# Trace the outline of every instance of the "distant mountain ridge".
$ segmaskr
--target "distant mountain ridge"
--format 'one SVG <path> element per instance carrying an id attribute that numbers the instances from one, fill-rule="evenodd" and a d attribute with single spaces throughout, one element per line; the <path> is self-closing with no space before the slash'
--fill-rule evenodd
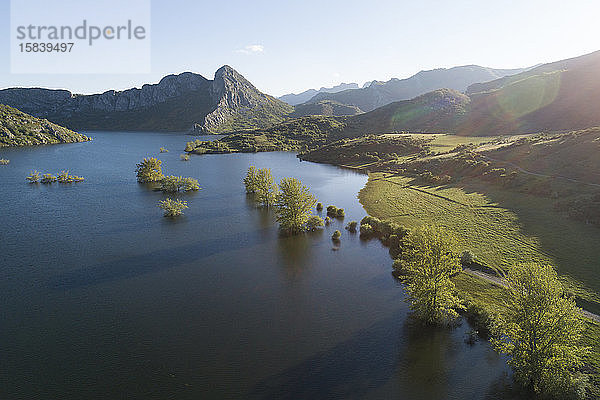
<path id="1" fill-rule="evenodd" d="M 464 93 L 449 89 L 436 90 L 412 99 L 391 103 L 370 112 L 348 118 L 346 132 L 350 136 L 372 133 L 383 133 L 401 131 L 436 133 L 453 133 L 463 135 L 493 135 L 574 130 L 600 126 L 600 51 L 582 56 L 541 65 L 530 70 L 486 83 L 472 84 Z"/>
<path id="2" fill-rule="evenodd" d="M 56 90 L 36 88 L 13 88 L 0 90 L 0 103 L 9 105 L 41 118 L 45 118 L 62 125 L 75 129 L 184 131 L 193 128 L 200 133 L 219 133 L 229 130 L 255 128 L 263 128 L 283 121 L 287 115 L 293 111 L 293 107 L 259 91 L 239 73 L 229 66 L 224 66 L 215 72 L 214 80 L 209 80 L 198 74 L 187 72 L 162 78 L 160 82 L 122 91 L 111 90 L 101 94 L 85 95 L 73 94 L 66 90 Z"/>
<path id="3" fill-rule="evenodd" d="M 290 93 L 277 98 L 291 105 L 296 105 L 307 102 L 309 100 L 319 93 L 336 93 L 344 90 L 353 89 L 358 89 L 359 87 L 357 83 L 341 83 L 341 84 L 334 86 L 330 88 L 322 87 L 318 90 L 314 89 L 310 89 L 305 91 L 298 94 Z"/>
<path id="4" fill-rule="evenodd" d="M 318 93 L 306 103 L 315 103 L 325 100 L 335 101 L 342 104 L 356 106 L 364 112 L 368 112 L 396 101 L 408 100 L 432 91 L 445 88 L 463 92 L 472 84 L 491 81 L 506 76 L 523 72 L 526 69 L 496 69 L 472 65 L 445 68 L 441 68 L 420 72 L 406 79 L 393 78 L 386 82 L 373 81 L 359 89 L 352 89 L 334 93 Z"/>

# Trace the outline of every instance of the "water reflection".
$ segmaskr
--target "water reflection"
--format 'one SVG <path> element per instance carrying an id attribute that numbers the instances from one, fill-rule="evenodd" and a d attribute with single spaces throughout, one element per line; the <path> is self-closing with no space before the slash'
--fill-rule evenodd
<path id="1" fill-rule="evenodd" d="M 283 234 L 279 234 L 277 243 L 278 245 L 279 262 L 283 270 L 287 280 L 291 282 L 298 280 L 310 265 L 309 266 L 309 261 L 311 258 L 311 254 L 313 242 L 311 235 L 305 234 L 291 236 Z"/>
<path id="2" fill-rule="evenodd" d="M 321 352 L 289 368 L 258 383 L 251 392 L 249 398 L 264 399 L 344 399 L 368 397 L 369 393 L 385 385 L 395 370 L 398 333 L 403 314 L 399 312 L 390 317 L 382 320 L 365 329 L 359 331 L 349 339 L 336 345 L 328 351 Z"/>

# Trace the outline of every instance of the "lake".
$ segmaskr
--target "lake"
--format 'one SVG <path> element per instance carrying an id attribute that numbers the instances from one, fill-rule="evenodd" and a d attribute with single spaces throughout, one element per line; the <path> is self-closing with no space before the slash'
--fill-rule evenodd
<path id="1" fill-rule="evenodd" d="M 178 159 L 190 135 L 158 133 L 84 132 L 94 138 L 93 142 L 25 148 L 0 149 L 0 158 L 10 158 L 10 165 L 0 167 L 2 213 L 0 217 L 0 399 L 255 399 L 383 399 L 506 399 L 511 370 L 486 342 L 464 343 L 470 328 L 466 322 L 453 329 L 423 329 L 410 318 L 402 287 L 393 277 L 389 253 L 377 240 L 365 241 L 343 229 L 346 222 L 360 219 L 366 214 L 356 196 L 368 178 L 351 170 L 299 161 L 291 152 L 193 156 L 187 163 Z M 242 179 L 249 165 L 271 168 L 276 178 L 294 176 L 308 186 L 325 207 L 331 203 L 346 210 L 345 222 L 337 221 L 323 231 L 294 237 L 280 237 L 272 213 L 254 207 L 245 196 Z M 164 218 L 156 203 L 167 196 L 135 182 L 135 164 L 148 155 L 163 159 L 163 173 L 198 178 L 202 190 L 177 196 L 189 202 L 184 216 L 174 220 Z M 56 173 L 64 170 L 85 177 L 85 182 L 73 184 L 31 185 L 24 178 L 33 170 Z M 343 232 L 339 250 L 334 251 L 330 236 L 336 228 Z M 161 146 L 171 152 L 158 154 Z"/>

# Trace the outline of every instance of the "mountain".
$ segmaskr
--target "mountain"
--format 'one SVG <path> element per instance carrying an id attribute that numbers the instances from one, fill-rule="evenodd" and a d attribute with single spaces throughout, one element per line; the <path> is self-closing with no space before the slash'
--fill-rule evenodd
<path id="1" fill-rule="evenodd" d="M 81 142 L 91 140 L 88 137 L 72 131 L 43 119 L 39 119 L 8 106 L 0 104 L 0 147 L 13 146 L 20 146 L 50 144 Z"/>
<path id="2" fill-rule="evenodd" d="M 350 117 L 347 121 L 346 133 L 351 137 L 360 134 L 405 131 L 437 133 L 454 133 L 462 135 L 493 135 L 547 131 L 561 131 L 583 129 L 600 125 L 600 51 L 587 55 L 542 65 L 516 75 L 505 77 L 486 83 L 472 84 L 464 93 L 449 89 L 437 90 L 409 100 L 395 102 L 366 113 Z"/>
<path id="3" fill-rule="evenodd" d="M 374 81 L 360 89 L 345 90 L 337 93 L 320 93 L 311 98 L 307 103 L 314 103 L 325 100 L 332 100 L 343 104 L 356 106 L 365 112 L 373 110 L 396 101 L 407 100 L 437 89 L 447 88 L 462 92 L 474 83 L 491 81 L 505 76 L 520 73 L 525 69 L 494 69 L 472 65 L 455 67 L 447 69 L 443 68 L 420 72 L 406 79 L 400 79 L 394 78 L 386 82 Z"/>
<path id="4" fill-rule="evenodd" d="M 353 89 L 357 89 L 359 88 L 358 84 L 354 83 L 342 83 L 338 85 L 330 88 L 322 87 L 318 90 L 310 89 L 298 94 L 287 94 L 277 98 L 291 105 L 296 105 L 307 102 L 309 100 L 319 93 L 336 93 L 344 90 Z"/>
<path id="5" fill-rule="evenodd" d="M 98 130 L 144 130 L 183 131 L 192 128 L 199 133 L 219 133 L 231 130 L 266 127 L 283 121 L 287 114 L 292 112 L 294 108 L 281 101 L 262 93 L 230 66 L 224 66 L 215 72 L 214 80 L 209 80 L 200 75 L 189 72 L 164 77 L 159 83 L 143 85 L 141 89 L 135 88 L 122 91 L 108 91 L 101 94 L 86 95 L 74 94 L 66 90 L 55 90 L 36 88 L 13 88 L 0 90 L 0 103 L 12 106 L 38 117 L 75 129 Z"/>
<path id="6" fill-rule="evenodd" d="M 299 117 L 312 115 L 335 116 L 350 116 L 359 114 L 362 112 L 358 107 L 349 105 L 342 104 L 338 102 L 329 100 L 324 100 L 314 103 L 307 103 L 296 105 L 294 112 L 289 116 L 294 117 Z"/>

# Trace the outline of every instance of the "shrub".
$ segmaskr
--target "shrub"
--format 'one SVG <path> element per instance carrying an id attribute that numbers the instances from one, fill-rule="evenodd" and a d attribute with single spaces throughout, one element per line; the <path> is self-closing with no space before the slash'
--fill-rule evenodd
<path id="1" fill-rule="evenodd" d="M 325 225 L 330 225 L 331 221 L 330 217 L 328 216 L 327 215 L 325 219 L 324 222 L 325 220 Z"/>
<path id="2" fill-rule="evenodd" d="M 61 183 L 71 183 L 84 181 L 84 179 L 85 178 L 74 175 L 70 175 L 69 176 L 68 171 L 61 171 L 61 172 L 57 177 L 58 182 Z"/>
<path id="3" fill-rule="evenodd" d="M 308 232 L 309 231 L 314 231 L 318 228 L 324 226 L 324 221 L 321 217 L 312 215 L 308 220 L 306 224 Z"/>
<path id="4" fill-rule="evenodd" d="M 169 152 L 169 150 L 163 147 L 160 147 L 160 153 L 164 153 Z"/>
<path id="5" fill-rule="evenodd" d="M 319 202 L 318 204 L 317 202 L 316 209 L 318 211 L 322 211 L 323 209 L 323 204 Z"/>
<path id="6" fill-rule="evenodd" d="M 345 214 L 344 209 L 340 208 L 339 207 L 336 211 L 336 217 L 341 218 L 345 217 Z"/>
<path id="7" fill-rule="evenodd" d="M 475 256 L 471 251 L 464 251 L 461 255 L 461 264 L 464 266 L 470 266 L 474 262 L 476 257 Z"/>
<path id="8" fill-rule="evenodd" d="M 8 165 L 10 162 L 10 160 L 6 159 L 0 159 L 0 165 Z"/>
<path id="9" fill-rule="evenodd" d="M 136 165 L 136 174 L 138 182 L 143 183 L 154 182 L 162 180 L 164 176 L 162 172 L 161 167 L 162 161 L 155 158 L 144 158 L 140 163 Z"/>
<path id="10" fill-rule="evenodd" d="M 184 209 L 188 208 L 186 201 L 179 200 L 177 199 L 175 200 L 168 198 L 163 201 L 159 201 L 158 207 L 165 210 L 164 215 L 166 217 L 173 217 L 178 216 L 183 214 Z"/>
<path id="11" fill-rule="evenodd" d="M 160 188 L 163 192 L 174 193 L 181 191 L 185 192 L 190 191 L 195 191 L 200 189 L 199 185 L 197 180 L 193 178 L 186 178 L 174 176 L 165 176 L 161 181 L 161 186 Z"/>
<path id="12" fill-rule="evenodd" d="M 335 240 L 339 240 L 341 236 L 341 232 L 339 230 L 335 230 L 332 236 L 332 239 Z"/>
<path id="13" fill-rule="evenodd" d="M 351 221 L 347 224 L 346 229 L 347 229 L 351 232 L 356 232 L 357 226 L 359 224 L 355 221 Z"/>
<path id="14" fill-rule="evenodd" d="M 41 179 L 41 183 L 46 184 L 50 184 L 56 182 L 57 178 L 56 177 L 49 173 L 45 174 L 44 174 Z"/>
<path id="15" fill-rule="evenodd" d="M 190 159 L 190 158 L 189 154 L 181 154 L 180 157 L 181 160 L 184 161 L 189 161 Z"/>
<path id="16" fill-rule="evenodd" d="M 26 179 L 31 183 L 38 183 L 40 180 L 40 173 L 36 170 L 34 170 Z"/>
<path id="17" fill-rule="evenodd" d="M 360 235 L 365 236 L 369 236 L 373 234 L 373 229 L 371 225 L 367 224 L 361 224 L 360 229 Z"/>
<path id="18" fill-rule="evenodd" d="M 329 205 L 327 208 L 327 215 L 329 215 L 335 217 L 337 214 L 337 207 L 332 205 Z"/>

